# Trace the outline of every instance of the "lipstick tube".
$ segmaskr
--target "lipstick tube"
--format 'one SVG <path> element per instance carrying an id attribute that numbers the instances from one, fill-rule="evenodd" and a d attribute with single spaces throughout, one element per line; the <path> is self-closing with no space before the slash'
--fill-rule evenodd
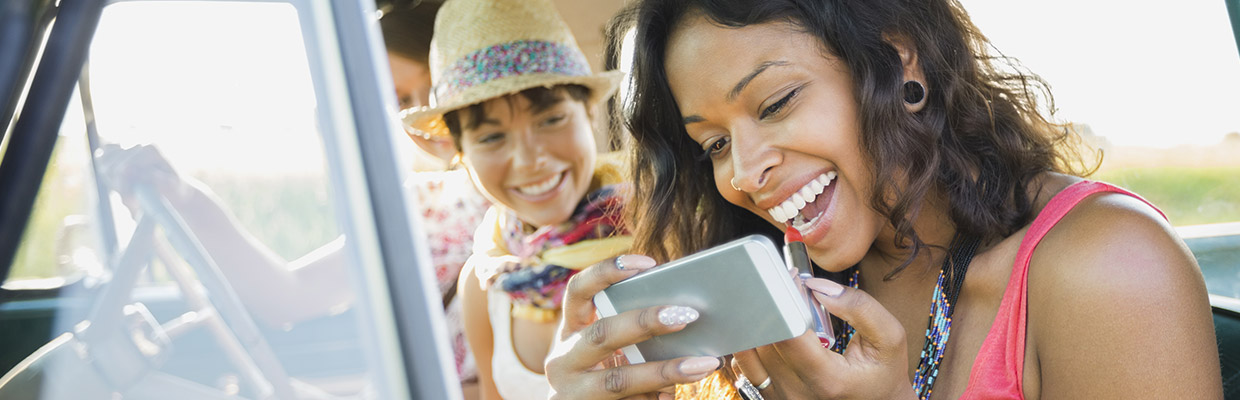
<path id="1" fill-rule="evenodd" d="M 801 290 L 806 303 L 809 309 L 812 321 L 808 321 L 824 347 L 830 348 L 834 344 L 835 336 L 827 313 L 819 301 L 812 295 L 812 291 L 804 284 L 806 280 L 813 278 L 812 267 L 805 244 L 799 240 L 799 233 L 789 226 L 789 233 L 786 237 L 784 249 L 785 261 L 791 274 Z"/>

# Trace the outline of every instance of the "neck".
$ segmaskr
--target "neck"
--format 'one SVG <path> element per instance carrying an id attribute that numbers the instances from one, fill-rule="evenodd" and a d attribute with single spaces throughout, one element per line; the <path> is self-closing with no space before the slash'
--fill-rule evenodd
<path id="1" fill-rule="evenodd" d="M 914 254 L 915 247 L 912 238 L 904 238 L 897 245 L 895 228 L 890 226 L 880 235 L 858 266 L 868 286 L 881 282 L 911 284 L 919 286 L 923 284 L 933 285 L 956 232 L 954 224 L 950 219 L 946 200 L 935 192 L 927 196 L 926 201 L 913 218 L 913 228 L 924 245 Z M 894 277 L 889 281 L 884 278 L 894 273 Z M 911 256 L 913 260 L 905 265 Z"/>

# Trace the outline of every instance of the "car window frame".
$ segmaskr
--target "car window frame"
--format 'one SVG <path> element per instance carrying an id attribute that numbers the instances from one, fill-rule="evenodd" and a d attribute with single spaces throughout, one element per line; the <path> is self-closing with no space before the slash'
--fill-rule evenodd
<path id="1" fill-rule="evenodd" d="M 319 106 L 316 112 L 325 148 L 329 181 L 339 195 L 334 204 L 341 229 L 353 244 L 345 249 L 365 290 L 357 297 L 362 318 L 373 323 L 364 325 L 368 353 L 377 358 L 376 394 L 384 398 L 461 398 L 434 278 L 431 273 L 428 247 L 421 229 L 421 223 L 401 188 L 402 174 L 393 142 L 400 130 L 394 118 L 396 100 L 388 87 L 392 86 L 372 1 L 257 0 L 261 2 L 292 4 L 297 11 Z M 88 49 L 104 9 L 113 4 L 131 2 L 166 2 L 179 0 L 62 0 L 54 11 L 56 20 L 44 42 L 35 42 L 44 54 L 29 61 L 33 72 L 20 113 L 14 113 L 14 129 L 4 137 L 6 147 L 0 166 L 0 220 L 6 221 L 0 228 L 0 277 L 7 279 L 59 134 L 59 128 L 87 60 Z"/>

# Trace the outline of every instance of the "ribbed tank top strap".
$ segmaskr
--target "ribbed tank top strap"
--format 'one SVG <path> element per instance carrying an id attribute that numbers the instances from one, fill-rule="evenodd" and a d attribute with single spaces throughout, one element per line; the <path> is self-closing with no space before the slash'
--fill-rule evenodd
<path id="1" fill-rule="evenodd" d="M 1139 196 L 1128 191 L 1105 183 L 1092 181 L 1082 181 L 1071 185 L 1055 195 L 1032 222 L 1018 249 L 1011 276 L 1001 301 L 998 313 L 973 365 L 968 385 L 961 399 L 1023 399 L 1023 370 L 1026 344 L 1027 290 L 1028 268 L 1035 248 L 1045 235 L 1070 211 L 1085 198 L 1098 192 L 1114 192 L 1129 195 L 1150 204 Z"/>

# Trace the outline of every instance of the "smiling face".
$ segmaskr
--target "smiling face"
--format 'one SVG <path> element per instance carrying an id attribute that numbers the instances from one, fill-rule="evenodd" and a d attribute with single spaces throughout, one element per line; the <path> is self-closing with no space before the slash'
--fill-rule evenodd
<path id="1" fill-rule="evenodd" d="M 885 218 L 870 207 L 872 171 L 860 144 L 861 135 L 858 108 L 850 73 L 842 62 L 824 50 L 817 39 L 786 23 L 767 23 L 738 28 L 722 28 L 699 16 L 689 16 L 681 23 L 668 42 L 665 69 L 687 131 L 713 165 L 715 186 L 727 201 L 755 213 L 783 230 L 790 221 L 802 234 L 812 257 L 821 268 L 839 272 L 859 262 L 880 235 L 890 235 Z"/>
<path id="2" fill-rule="evenodd" d="M 585 103 L 570 97 L 563 88 L 549 91 L 549 101 L 533 102 L 522 93 L 490 100 L 482 104 L 480 116 L 471 115 L 477 108 L 468 108 L 458 111 L 460 124 L 460 143 L 463 161 L 475 183 L 491 201 L 513 210 L 522 221 L 538 227 L 564 222 L 570 217 L 576 205 L 586 195 L 593 176 L 596 155 L 594 137 Z"/>

